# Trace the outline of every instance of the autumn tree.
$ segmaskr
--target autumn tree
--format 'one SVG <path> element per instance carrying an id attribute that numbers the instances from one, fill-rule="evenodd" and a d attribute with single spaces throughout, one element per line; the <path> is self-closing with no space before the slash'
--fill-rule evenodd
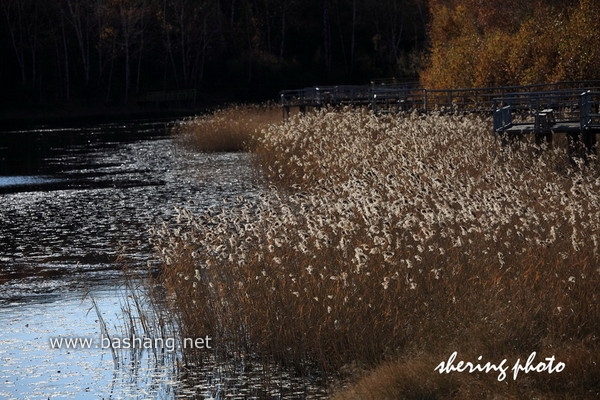
<path id="1" fill-rule="evenodd" d="M 439 88 L 494 86 L 516 84 L 544 83 L 560 80 L 596 79 L 599 72 L 599 58 L 596 44 L 600 22 L 599 5 L 592 0 L 581 0 L 577 1 L 559 0 L 523 2 L 514 0 L 431 0 L 430 5 L 431 18 L 429 28 L 430 50 L 427 68 L 421 73 L 421 81 L 426 87 Z"/>
<path id="2" fill-rule="evenodd" d="M 581 0 L 577 5 L 571 8 L 567 19 L 556 20 L 561 25 L 556 27 L 560 34 L 554 36 L 556 41 L 557 62 L 554 71 L 554 80 L 571 80 L 594 79 L 600 78 L 600 49 L 598 45 L 600 41 L 600 3 L 595 0 Z"/>

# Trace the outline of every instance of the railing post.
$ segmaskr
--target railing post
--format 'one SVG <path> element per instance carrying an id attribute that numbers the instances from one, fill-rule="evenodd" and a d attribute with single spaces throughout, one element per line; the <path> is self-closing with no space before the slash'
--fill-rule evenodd
<path id="1" fill-rule="evenodd" d="M 580 95 L 580 105 L 579 103 L 580 111 L 580 128 L 582 132 L 584 131 L 590 122 L 591 106 L 590 97 L 591 97 L 589 90 L 584 92 Z"/>
<path id="2" fill-rule="evenodd" d="M 376 114 L 377 114 L 378 110 L 377 109 L 377 95 L 374 90 L 371 95 L 371 108 L 373 113 Z"/>
<path id="3" fill-rule="evenodd" d="M 591 124 L 592 120 L 592 107 L 591 92 L 588 90 L 581 94 L 580 110 L 581 138 L 586 149 L 588 153 L 596 153 L 597 147 L 596 132 L 589 129 L 589 125 Z"/>

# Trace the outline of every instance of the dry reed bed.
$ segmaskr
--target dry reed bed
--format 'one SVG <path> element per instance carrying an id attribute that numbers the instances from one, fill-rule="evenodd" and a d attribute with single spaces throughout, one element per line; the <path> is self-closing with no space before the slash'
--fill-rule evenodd
<path id="1" fill-rule="evenodd" d="M 163 278 L 186 336 L 211 335 L 222 358 L 254 354 L 297 368 L 314 367 L 326 372 L 363 371 L 390 360 L 338 398 L 483 398 L 502 393 L 507 398 L 540 395 L 547 399 L 589 395 L 600 391 L 599 349 L 600 311 L 597 288 L 599 283 L 600 179 L 596 162 L 570 166 L 564 151 L 521 144 L 518 149 L 500 146 L 489 132 L 489 121 L 459 116 L 375 116 L 359 109 L 338 112 L 324 111 L 295 118 L 262 131 L 253 149 L 256 161 L 272 184 L 259 198 L 216 207 L 199 216 L 181 209 L 177 223 L 166 224 L 155 231 L 156 245 L 163 259 Z M 498 362 L 526 358 L 535 350 L 541 359 L 554 355 L 567 366 L 561 374 L 524 374 L 515 381 L 497 382 L 497 374 L 439 374 L 433 369 L 456 350 L 461 360 Z"/>
<path id="2" fill-rule="evenodd" d="M 174 128 L 174 133 L 180 137 L 184 145 L 196 150 L 204 152 L 228 152 L 248 150 L 252 146 L 254 138 L 266 125 L 279 123 L 282 118 L 282 111 L 277 107 L 265 102 L 265 104 L 243 105 L 232 105 L 201 116 L 194 117 L 184 120 Z"/>

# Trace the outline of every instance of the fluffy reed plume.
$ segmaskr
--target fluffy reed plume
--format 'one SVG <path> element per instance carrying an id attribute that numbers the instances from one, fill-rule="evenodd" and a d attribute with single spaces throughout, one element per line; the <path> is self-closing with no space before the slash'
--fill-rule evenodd
<path id="1" fill-rule="evenodd" d="M 523 142 L 517 148 L 501 147 L 490 132 L 490 122 L 475 117 L 430 115 L 378 116 L 357 109 L 338 112 L 323 111 L 290 119 L 284 124 L 272 125 L 259 136 L 254 150 L 256 162 L 273 184 L 258 196 L 213 208 L 200 216 L 181 209 L 177 223 L 166 224 L 155 231 L 156 247 L 163 261 L 162 280 L 172 296 L 172 305 L 186 335 L 212 335 L 219 355 L 252 354 L 299 368 L 314 368 L 332 375 L 344 370 L 366 370 L 390 360 L 339 398 L 355 393 L 373 393 L 369 398 L 479 398 L 505 394 L 506 398 L 584 396 L 600 392 L 600 347 L 598 341 L 600 326 L 598 231 L 600 227 L 600 176 L 596 162 L 571 167 L 563 149 L 541 149 Z M 568 366 L 559 374 L 527 374 L 513 382 L 500 382 L 491 374 L 439 374 L 433 368 L 455 350 L 466 360 L 518 360 L 537 352 L 542 358 L 554 355 Z M 393 395 L 380 397 L 368 385 L 386 385 Z"/>
<path id="2" fill-rule="evenodd" d="M 270 124 L 275 124 L 282 121 L 282 114 L 280 109 L 270 104 L 260 105 L 235 105 L 220 109 L 206 115 L 194 117 L 183 121 L 172 130 L 182 138 L 184 144 L 198 151 L 207 152 L 226 152 L 248 150 L 252 145 L 253 138 L 264 128 Z"/>

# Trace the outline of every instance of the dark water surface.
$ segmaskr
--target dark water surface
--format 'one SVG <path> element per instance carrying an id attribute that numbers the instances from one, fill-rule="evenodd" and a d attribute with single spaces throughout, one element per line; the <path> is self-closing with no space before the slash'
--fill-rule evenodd
<path id="1" fill-rule="evenodd" d="M 43 128 L 24 131 L 0 132 L 0 398 L 14 399 L 61 398 L 170 398 L 175 384 L 168 368 L 155 365 L 144 376 L 136 366 L 135 380 L 125 369 L 115 369 L 111 351 L 96 348 L 68 350 L 51 348 L 49 340 L 54 337 L 100 337 L 101 332 L 98 318 L 86 293 L 90 291 L 100 308 L 109 328 L 123 326 L 121 267 L 144 268 L 152 262 L 148 228 L 173 216 L 175 206 L 200 211 L 229 197 L 254 195 L 257 191 L 255 177 L 246 154 L 199 154 L 187 151 L 168 135 L 169 121 L 135 121 L 74 128 Z"/>
<path id="2" fill-rule="evenodd" d="M 228 197 L 254 193 L 253 175 L 246 154 L 238 153 L 209 155 L 190 152 L 179 145 L 167 134 L 168 122 L 139 122 L 99 125 L 86 128 L 56 129 L 42 129 L 31 131 L 0 133 L 0 305 L 42 294 L 73 289 L 95 282 L 101 283 L 120 273 L 115 262 L 118 257 L 123 264 L 144 265 L 150 261 L 147 228 L 171 216 L 175 207 L 185 207 L 199 211 Z"/>

